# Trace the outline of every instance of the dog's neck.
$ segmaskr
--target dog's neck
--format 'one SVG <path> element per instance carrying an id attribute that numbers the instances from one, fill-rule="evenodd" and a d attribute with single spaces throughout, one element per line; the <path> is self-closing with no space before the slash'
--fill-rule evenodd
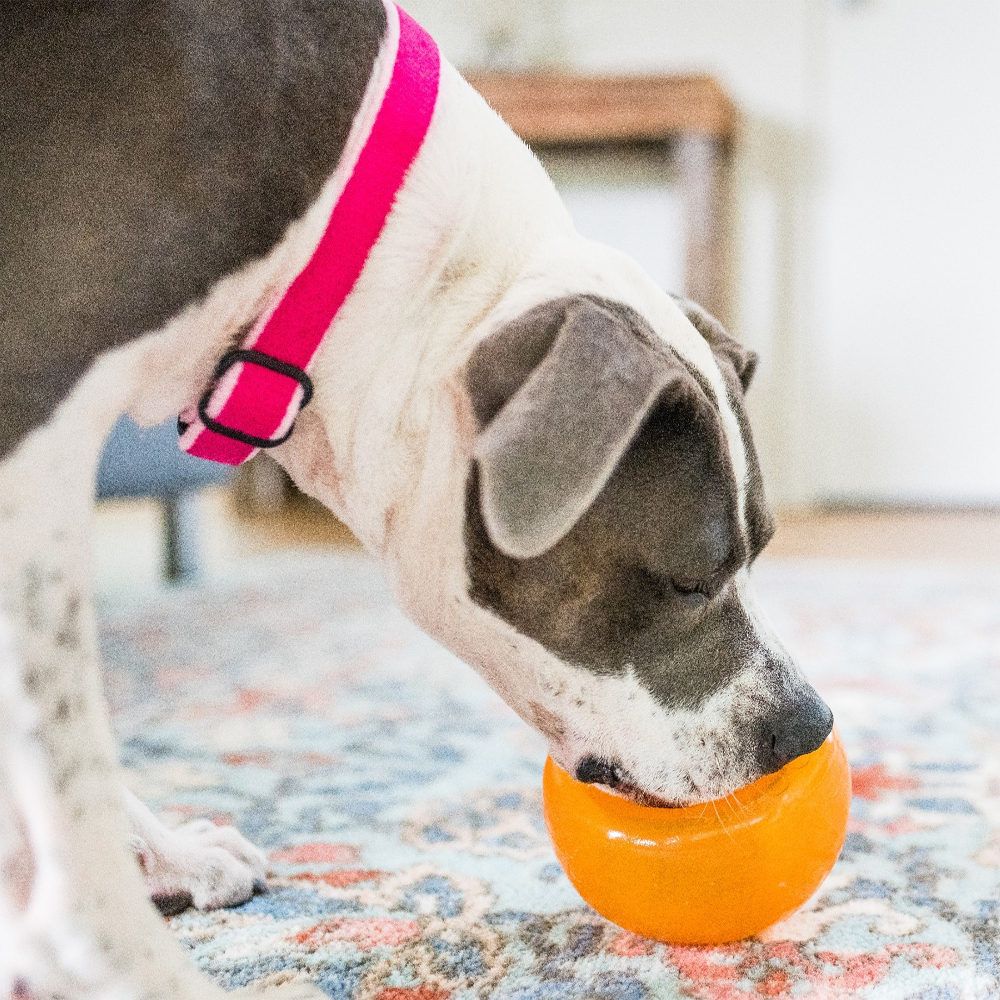
<path id="1" fill-rule="evenodd" d="M 319 351 L 311 370 L 316 389 L 314 402 L 301 415 L 291 440 L 274 453 L 300 486 L 342 517 L 367 546 L 381 553 L 390 542 L 388 528 L 420 478 L 421 467 L 432 457 L 429 439 L 443 423 L 461 419 L 461 405 L 449 391 L 448 376 L 461 365 L 482 323 L 550 241 L 568 239 L 573 232 L 564 207 L 541 166 L 451 67 L 445 65 L 434 121 L 386 226 L 352 294 Z"/>

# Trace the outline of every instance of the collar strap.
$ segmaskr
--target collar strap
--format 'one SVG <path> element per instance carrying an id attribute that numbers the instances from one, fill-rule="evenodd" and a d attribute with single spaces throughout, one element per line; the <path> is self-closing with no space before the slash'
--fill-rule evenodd
<path id="1" fill-rule="evenodd" d="M 179 447 L 193 456 L 238 466 L 262 449 L 278 446 L 291 435 L 296 417 L 312 396 L 312 382 L 306 372 L 323 339 L 357 281 L 372 250 L 382 232 L 397 195 L 429 129 L 436 102 L 440 75 L 440 55 L 434 42 L 422 28 L 390 0 L 385 0 L 388 27 L 382 51 L 392 76 L 376 69 L 344 150 L 358 149 L 354 163 L 346 165 L 348 176 L 312 256 L 273 307 L 263 315 L 239 348 L 228 351 L 219 361 L 211 382 L 196 407 L 188 407 L 178 420 Z M 375 106 L 375 115 L 364 113 L 368 106 Z"/>

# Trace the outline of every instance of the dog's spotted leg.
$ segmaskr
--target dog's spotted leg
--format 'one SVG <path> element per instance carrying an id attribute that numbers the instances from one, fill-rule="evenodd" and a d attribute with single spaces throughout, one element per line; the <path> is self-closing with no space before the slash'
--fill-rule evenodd
<path id="1" fill-rule="evenodd" d="M 0 801 L 0 994 L 75 1000 L 221 1000 L 226 995 L 193 967 L 152 905 L 129 845 L 117 758 L 103 694 L 89 589 L 87 549 L 93 475 L 103 438 L 122 406 L 129 368 L 123 355 L 110 355 L 96 365 L 46 425 L 25 438 L 0 465 Z"/>
<path id="2" fill-rule="evenodd" d="M 265 855 L 232 827 L 217 825 L 205 819 L 193 820 L 173 829 L 169 828 L 130 792 L 126 792 L 125 803 L 131 830 L 130 842 L 144 877 L 148 893 L 160 911 L 168 915 L 192 906 L 204 910 L 233 906 L 245 901 L 264 887 L 267 865 Z"/>

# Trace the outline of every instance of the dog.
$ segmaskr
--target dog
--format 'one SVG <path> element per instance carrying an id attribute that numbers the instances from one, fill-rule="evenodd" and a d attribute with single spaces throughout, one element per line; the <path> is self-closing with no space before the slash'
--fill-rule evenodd
<path id="1" fill-rule="evenodd" d="M 273 454 L 299 486 L 339 516 L 382 563 L 403 607 L 420 625 L 471 664 L 527 723 L 545 734 L 554 760 L 573 775 L 638 800 L 667 806 L 718 797 L 821 745 L 833 717 L 754 606 L 748 569 L 774 532 L 743 402 L 757 360 L 696 304 L 665 294 L 625 255 L 581 237 L 538 161 L 447 63 L 441 64 L 432 120 L 363 269 L 308 368 L 314 398 Z M 0 108 L 0 371 L 0 872 L 0 994 L 205 999 L 223 995 L 189 966 L 147 900 L 209 908 L 244 901 L 266 874 L 263 856 L 235 831 L 202 822 L 170 831 L 122 788 L 101 687 L 86 560 L 94 475 L 104 437 L 122 412 L 153 425 L 192 406 L 224 354 L 244 339 L 311 259 L 331 212 L 373 80 L 384 77 L 395 8 L 378 0 L 121 3 L 110 0 L 16 0 L 4 14 L 5 97 Z M 277 992 L 287 997 L 316 995 L 294 984 Z"/>

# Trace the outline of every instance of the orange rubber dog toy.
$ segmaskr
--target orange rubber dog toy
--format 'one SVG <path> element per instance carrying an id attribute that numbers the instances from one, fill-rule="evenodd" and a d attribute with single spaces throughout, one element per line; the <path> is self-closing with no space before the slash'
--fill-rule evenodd
<path id="1" fill-rule="evenodd" d="M 820 748 L 722 799 L 693 806 L 666 808 L 643 806 L 573 778 L 548 758 L 542 778 L 545 817 L 558 859 L 574 886 L 596 911 L 623 928 L 651 938 L 678 944 L 717 944 L 741 939 L 759 932 L 800 907 L 818 887 L 834 865 L 844 841 L 850 797 L 850 774 L 843 746 L 834 732 Z"/>

